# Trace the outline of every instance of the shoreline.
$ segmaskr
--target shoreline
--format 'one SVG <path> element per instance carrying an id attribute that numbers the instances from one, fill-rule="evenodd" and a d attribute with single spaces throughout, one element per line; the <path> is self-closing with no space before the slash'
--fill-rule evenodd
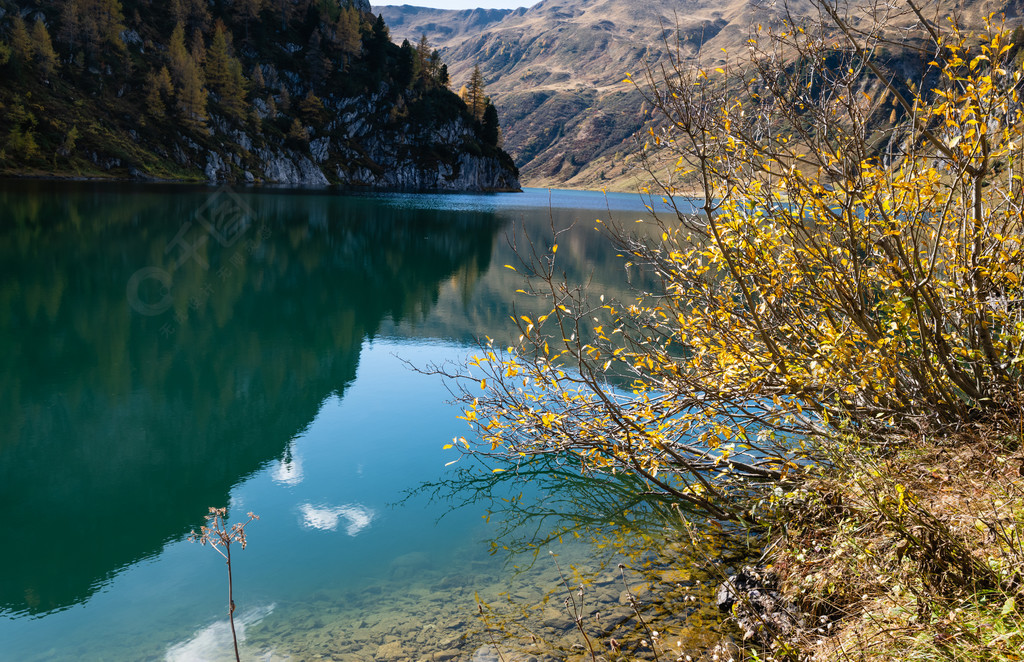
<path id="1" fill-rule="evenodd" d="M 75 183 L 102 183 L 136 185 L 172 185 L 193 186 L 205 188 L 236 187 L 245 190 L 287 191 L 326 192 L 350 194 L 402 193 L 409 194 L 467 194 L 520 193 L 529 186 L 522 186 L 518 189 L 498 188 L 454 190 L 442 189 L 408 189 L 361 187 L 353 187 L 341 184 L 314 185 L 291 183 L 227 181 L 213 181 L 202 178 L 129 177 L 94 175 L 0 173 L 0 181 L 21 181 Z"/>

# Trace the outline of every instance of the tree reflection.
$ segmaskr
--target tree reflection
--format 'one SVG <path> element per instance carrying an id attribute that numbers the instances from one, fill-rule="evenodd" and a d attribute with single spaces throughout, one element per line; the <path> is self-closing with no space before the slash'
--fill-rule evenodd
<path id="1" fill-rule="evenodd" d="M 487 270 L 501 222 L 494 214 L 392 209 L 373 201 L 312 194 L 245 195 L 260 228 L 230 247 L 206 241 L 200 257 L 173 271 L 172 308 L 162 315 L 142 316 L 130 307 L 125 287 L 134 272 L 149 265 L 165 266 L 175 257 L 165 249 L 210 193 L 186 187 L 119 190 L 112 186 L 35 184 L 0 189 L 0 338 L 5 346 L 0 373 L 0 500 L 2 505 L 0 611 L 42 613 L 80 603 L 122 567 L 160 551 L 165 542 L 182 537 L 210 504 L 226 503 L 233 485 L 281 455 L 291 439 L 308 425 L 327 396 L 343 393 L 355 375 L 363 340 L 376 334 L 383 320 L 420 320 L 434 307 L 443 283 L 471 281 Z"/>

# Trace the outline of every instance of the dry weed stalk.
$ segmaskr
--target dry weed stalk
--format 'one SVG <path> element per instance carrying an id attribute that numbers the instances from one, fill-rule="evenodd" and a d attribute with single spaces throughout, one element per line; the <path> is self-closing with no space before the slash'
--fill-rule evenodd
<path id="1" fill-rule="evenodd" d="M 198 542 L 204 546 L 208 544 L 225 559 L 228 575 L 228 589 L 229 621 L 232 634 L 236 661 L 240 662 L 240 657 L 236 632 L 233 615 L 236 607 L 233 597 L 233 585 L 231 551 L 231 543 L 238 543 L 244 550 L 247 544 L 245 530 L 246 526 L 260 517 L 251 512 L 247 514 L 248 518 L 245 522 L 237 523 L 228 526 L 226 520 L 226 508 L 209 507 L 209 513 L 206 517 L 207 525 L 201 527 L 199 534 L 191 530 L 188 540 L 192 542 Z"/>

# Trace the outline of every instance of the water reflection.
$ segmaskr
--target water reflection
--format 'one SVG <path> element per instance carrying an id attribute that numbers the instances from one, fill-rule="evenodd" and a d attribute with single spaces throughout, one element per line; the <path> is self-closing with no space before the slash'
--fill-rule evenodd
<path id="1" fill-rule="evenodd" d="M 265 231 L 253 251 L 207 241 L 199 248 L 203 261 L 191 261 L 173 272 L 173 308 L 160 316 L 137 315 L 126 298 L 126 283 L 141 266 L 167 267 L 174 257 L 163 251 L 210 192 L 199 189 L 159 189 L 123 194 L 98 186 L 61 187 L 55 196 L 43 185 L 0 189 L 0 338 L 6 348 L 0 368 L 0 415 L 7 424 L 0 432 L 0 540 L 25 542 L 0 546 L 0 566 L 19 570 L 0 574 L 0 610 L 41 613 L 82 602 L 118 569 L 159 551 L 165 542 L 187 532 L 209 505 L 227 502 L 230 489 L 243 478 L 283 455 L 280 477 L 301 480 L 301 464 L 288 455 L 289 442 L 307 426 L 328 396 L 342 394 L 355 376 L 362 340 L 374 335 L 383 320 L 421 320 L 433 307 L 443 283 L 471 280 L 486 270 L 502 222 L 491 213 L 469 212 L 453 217 L 443 212 L 386 208 L 373 202 L 314 195 L 245 195 Z M 363 517 L 353 510 L 351 528 Z"/>
<path id="2" fill-rule="evenodd" d="M 353 504 L 337 507 L 323 506 L 325 505 L 316 506 L 307 503 L 300 507 L 304 526 L 325 531 L 336 531 L 340 522 L 345 521 L 344 531 L 350 536 L 355 536 L 365 529 L 370 526 L 375 516 L 374 512 L 368 508 L 359 504 Z"/>
<path id="3" fill-rule="evenodd" d="M 312 192 L 239 193 L 254 222 L 237 239 L 215 234 L 195 216 L 213 192 L 197 188 L 36 184 L 0 185 L 0 338 L 7 349 L 0 360 L 0 504 L 2 510 L 0 560 L 0 639 L 17 659 L 141 658 L 162 653 L 187 660 L 221 648 L 223 562 L 180 541 L 211 505 L 230 503 L 232 512 L 257 511 L 263 517 L 243 558 L 240 605 L 275 605 L 250 622 L 248 645 L 265 652 L 285 640 L 337 648 L 335 656 L 373 660 L 380 642 L 379 628 L 369 612 L 409 635 L 421 650 L 439 650 L 469 626 L 455 617 L 474 608 L 479 587 L 506 590 L 499 563 L 487 555 L 480 509 L 434 527 L 443 510 L 388 509 L 404 489 L 438 478 L 448 457 L 440 447 L 464 429 L 445 406 L 441 383 L 417 381 L 393 354 L 420 364 L 465 356 L 464 344 L 488 333 L 503 343 L 520 276 L 502 265 L 516 263 L 505 235 L 524 231 L 542 250 L 550 244 L 550 228 L 578 224 L 575 232 L 560 239 L 559 266 L 568 276 L 621 299 L 629 296 L 620 262 L 593 226 L 602 211 L 577 211 L 569 204 L 544 207 L 545 192 L 516 197 L 460 196 L 446 204 L 416 196 L 341 198 Z M 167 309 L 140 311 L 129 297 L 133 276 L 146 268 L 158 269 L 167 279 L 138 281 L 137 296 Z M 429 620 L 436 632 L 420 632 Z"/>
<path id="4" fill-rule="evenodd" d="M 225 653 L 234 648 L 229 621 L 225 619 L 217 621 L 203 628 L 186 641 L 174 644 L 169 647 L 164 657 L 165 662 L 199 662 L 210 660 L 227 659 Z M 247 659 L 255 657 L 246 647 L 246 630 L 257 624 L 274 612 L 276 605 L 271 604 L 242 612 L 235 619 L 235 626 L 238 639 L 240 652 L 244 652 Z"/>
<path id="5" fill-rule="evenodd" d="M 301 457 L 296 450 L 296 440 L 292 439 L 289 443 L 287 448 L 282 458 L 278 460 L 272 471 L 272 476 L 274 481 L 285 485 L 294 486 L 300 484 L 304 477 Z"/>

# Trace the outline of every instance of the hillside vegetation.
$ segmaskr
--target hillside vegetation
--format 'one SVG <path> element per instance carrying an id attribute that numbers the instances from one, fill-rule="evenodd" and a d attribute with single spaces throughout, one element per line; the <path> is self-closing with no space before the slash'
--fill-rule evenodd
<path id="1" fill-rule="evenodd" d="M 447 188 L 518 189 L 514 165 L 497 145 L 496 130 L 482 111 L 471 111 L 449 88 L 446 67 L 428 45 L 393 44 L 386 23 L 370 13 L 366 1 L 336 0 L 205 2 L 198 0 L 44 0 L 37 2 L 0 1 L 0 174 L 45 174 L 273 182 L 424 189 Z"/>

